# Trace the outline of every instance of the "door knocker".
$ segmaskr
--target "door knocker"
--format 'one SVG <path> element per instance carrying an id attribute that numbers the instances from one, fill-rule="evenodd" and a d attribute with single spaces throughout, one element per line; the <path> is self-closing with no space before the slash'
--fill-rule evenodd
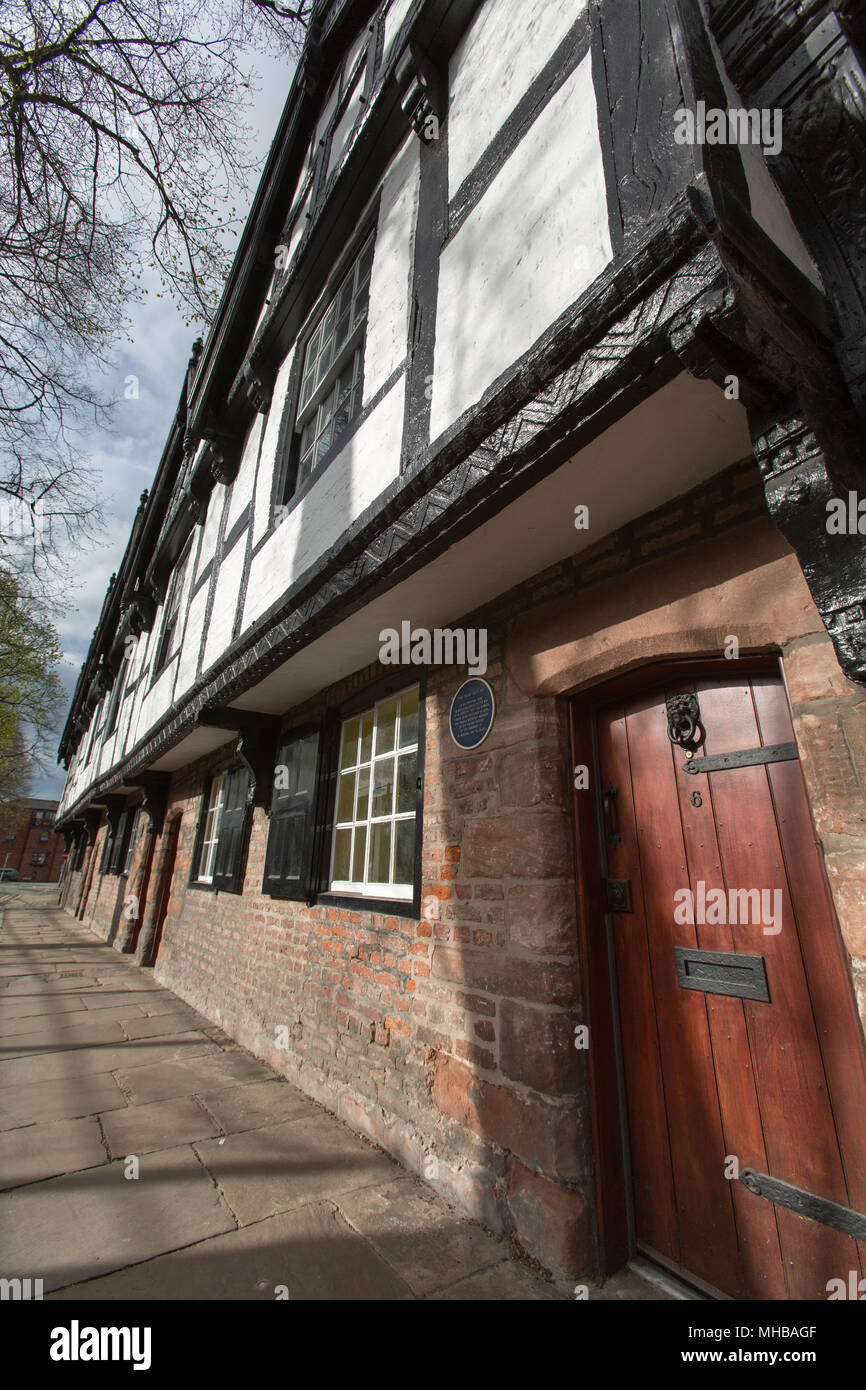
<path id="1" fill-rule="evenodd" d="M 701 721 L 700 709 L 697 696 L 693 694 L 678 694 L 667 699 L 666 704 L 668 727 L 668 735 L 671 741 L 685 750 L 687 759 L 692 759 L 695 749 L 704 742 L 704 731 Z"/>

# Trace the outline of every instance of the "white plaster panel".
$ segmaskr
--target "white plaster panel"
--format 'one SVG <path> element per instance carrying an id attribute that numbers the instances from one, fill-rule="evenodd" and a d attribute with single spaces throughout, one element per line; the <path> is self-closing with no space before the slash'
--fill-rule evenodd
<path id="1" fill-rule="evenodd" d="M 198 576 L 214 556 L 219 531 L 219 527 L 226 490 L 224 484 L 216 484 L 210 496 L 197 571 Z"/>
<path id="2" fill-rule="evenodd" d="M 135 742 L 149 731 L 169 708 L 172 702 L 172 689 L 175 676 L 176 659 L 169 662 L 154 684 L 144 697 L 140 707 L 135 736 Z"/>
<path id="3" fill-rule="evenodd" d="M 283 269 L 290 269 L 296 251 L 308 224 L 307 214 L 310 202 L 311 190 L 307 194 L 295 218 L 287 245 Z"/>
<path id="4" fill-rule="evenodd" d="M 403 381 L 399 379 L 309 490 L 281 522 L 252 562 L 243 621 L 244 629 L 280 597 L 311 564 L 338 540 L 347 528 L 399 473 L 403 412 Z"/>
<path id="5" fill-rule="evenodd" d="M 242 578 L 245 553 L 245 537 L 241 536 L 220 565 L 213 605 L 205 646 L 203 669 L 207 669 L 230 644 L 234 620 Z"/>
<path id="6" fill-rule="evenodd" d="M 143 679 L 139 681 L 134 694 L 134 701 L 130 710 L 123 752 L 127 753 L 137 740 L 138 730 L 141 725 L 143 708 L 148 693 L 149 673 L 152 666 L 162 620 L 162 606 L 159 607 L 151 630 L 139 638 L 140 665 L 139 669 L 145 672 Z"/>
<path id="7" fill-rule="evenodd" d="M 277 463 L 277 447 L 281 422 L 285 407 L 294 352 L 294 347 L 282 363 L 277 374 L 270 409 L 265 422 L 259 469 L 253 502 L 253 544 L 268 530 L 274 471 Z"/>
<path id="8" fill-rule="evenodd" d="M 383 44 L 383 68 L 391 57 L 394 43 L 399 34 L 400 29 L 412 6 L 413 0 L 393 0 L 385 16 Z"/>
<path id="9" fill-rule="evenodd" d="M 191 600 L 187 614 L 174 694 L 175 700 L 192 684 L 196 676 L 200 642 L 209 589 L 207 582 Z M 243 546 L 244 538 L 239 542 Z"/>
<path id="10" fill-rule="evenodd" d="M 536 120 L 441 256 L 430 435 L 434 439 L 482 394 L 594 280 L 611 258 L 605 187 L 590 61 L 587 56 Z"/>
<path id="11" fill-rule="evenodd" d="M 415 136 L 411 135 L 391 164 L 383 182 L 371 278 L 368 318 L 364 352 L 364 401 L 370 400 L 406 356 L 409 327 L 409 303 L 419 186 L 420 144 Z"/>
<path id="12" fill-rule="evenodd" d="M 452 56 L 449 66 L 448 164 L 449 196 L 453 196 L 527 89 L 577 19 L 586 5 L 575 0 L 546 0 L 540 5 L 527 5 L 524 0 L 486 0 Z"/>
<path id="13" fill-rule="evenodd" d="M 144 697 L 143 685 L 138 686 L 133 696 L 127 703 L 124 715 L 124 722 L 121 727 L 122 737 L 122 746 L 124 754 L 128 753 L 135 743 L 142 702 Z"/>
<path id="14" fill-rule="evenodd" d="M 362 101 L 365 69 L 361 69 L 357 77 L 345 110 L 333 131 L 328 158 L 327 177 L 339 163 L 355 124 L 365 108 L 365 103 Z"/>
<path id="15" fill-rule="evenodd" d="M 239 470 L 232 487 L 226 523 L 226 533 L 230 530 L 252 497 L 258 454 L 264 418 L 261 414 L 256 413 L 247 434 L 243 448 Z"/>

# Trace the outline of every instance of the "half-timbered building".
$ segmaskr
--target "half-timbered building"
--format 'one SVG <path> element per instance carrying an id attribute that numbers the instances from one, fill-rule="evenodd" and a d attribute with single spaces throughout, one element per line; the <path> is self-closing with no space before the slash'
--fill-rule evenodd
<path id="1" fill-rule="evenodd" d="M 58 818 L 72 845 L 64 905 L 259 1056 L 554 1274 L 582 1279 L 642 1257 L 713 1295 L 817 1299 L 862 1266 L 866 1228 L 866 703 L 866 471 L 866 205 L 862 18 L 820 0 L 336 0 L 318 6 L 213 328 L 193 352 L 168 440 L 104 604 L 61 739 L 68 775 Z"/>

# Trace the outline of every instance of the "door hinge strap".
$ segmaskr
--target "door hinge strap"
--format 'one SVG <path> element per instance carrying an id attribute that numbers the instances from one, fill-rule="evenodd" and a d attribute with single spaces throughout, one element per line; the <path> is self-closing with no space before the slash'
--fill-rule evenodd
<path id="1" fill-rule="evenodd" d="M 753 1193 L 794 1211 L 803 1216 L 834 1228 L 861 1241 L 866 1241 L 866 1215 L 765 1174 L 746 1168 L 740 1174 L 740 1181 Z"/>
<path id="2" fill-rule="evenodd" d="M 717 771 L 750 766 L 796 760 L 798 755 L 796 742 L 788 742 L 779 744 L 725 753 L 692 758 L 683 764 L 684 770 L 690 774 L 695 775 Z"/>

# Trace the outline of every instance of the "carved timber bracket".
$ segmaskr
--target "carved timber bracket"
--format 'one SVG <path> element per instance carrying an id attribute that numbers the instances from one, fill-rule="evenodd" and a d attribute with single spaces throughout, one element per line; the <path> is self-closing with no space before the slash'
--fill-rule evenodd
<path id="1" fill-rule="evenodd" d="M 149 817 L 154 835 L 157 839 L 162 834 L 167 806 L 170 783 L 170 774 L 163 772 L 144 772 L 137 775 L 129 784 L 143 790 L 144 796 L 140 806 Z"/>
<path id="2" fill-rule="evenodd" d="M 779 153 L 769 161 L 793 217 L 821 273 L 842 330 L 834 346 L 853 400 L 861 411 L 866 409 L 866 180 L 863 176 L 863 150 L 866 143 L 866 76 L 861 55 L 849 36 L 851 17 L 822 0 L 709 0 L 709 22 L 730 76 L 748 108 L 781 109 L 784 136 Z"/>
<path id="3" fill-rule="evenodd" d="M 276 728 L 278 720 L 264 727 L 250 726 L 239 732 L 236 747 L 237 754 L 250 773 L 250 784 L 247 797 L 247 804 L 260 807 L 269 813 L 271 804 L 273 774 L 276 751 Z"/>
<path id="4" fill-rule="evenodd" d="M 255 412 L 265 414 L 269 410 L 275 382 L 275 371 L 272 364 L 261 351 L 253 350 L 243 368 L 246 395 Z"/>
<path id="5" fill-rule="evenodd" d="M 866 683 L 866 553 L 855 515 L 853 528 L 838 529 L 833 525 L 834 503 L 843 503 L 847 515 L 849 492 L 832 468 L 805 415 L 796 402 L 752 423 L 753 446 L 763 479 L 768 508 L 775 521 L 796 552 L 819 613 L 831 637 L 842 669 L 850 679 Z"/>
<path id="6" fill-rule="evenodd" d="M 395 76 L 401 91 L 400 104 L 416 134 L 426 144 L 439 138 L 439 128 L 445 112 L 444 90 L 445 84 L 436 65 L 416 42 L 410 41 L 399 56 L 395 70 Z"/>
<path id="7" fill-rule="evenodd" d="M 774 276 L 778 266 L 765 275 L 759 245 L 750 248 L 749 235 L 737 202 L 707 196 L 707 189 L 696 189 L 691 208 L 714 246 L 728 281 L 723 293 L 714 285 L 673 317 L 666 331 L 671 348 L 691 374 L 716 381 L 730 400 L 746 407 L 753 447 L 762 476 L 768 511 L 796 553 L 815 603 L 833 641 L 841 665 L 849 679 L 866 682 L 866 550 L 856 522 L 845 531 L 832 529 L 831 518 L 854 493 L 866 497 L 866 448 L 862 427 L 833 347 L 833 321 L 820 300 L 816 301 L 799 280 L 793 280 L 789 298 Z"/>
<path id="8" fill-rule="evenodd" d="M 216 482 L 228 486 L 233 482 L 238 472 L 241 451 L 240 442 L 236 433 L 226 429 L 216 422 L 209 422 L 202 433 L 205 443 L 204 457 L 205 465 Z"/>
<path id="9" fill-rule="evenodd" d="M 277 717 L 226 707 L 218 708 L 212 707 L 200 711 L 198 717 L 199 725 L 237 731 L 236 754 L 250 774 L 250 787 L 248 793 L 248 803 L 270 812 L 273 773 L 280 721 Z"/>
<path id="10" fill-rule="evenodd" d="M 106 809 L 108 823 L 112 840 L 116 835 L 120 816 L 126 805 L 126 796 L 109 794 L 102 797 L 101 800 Z"/>

